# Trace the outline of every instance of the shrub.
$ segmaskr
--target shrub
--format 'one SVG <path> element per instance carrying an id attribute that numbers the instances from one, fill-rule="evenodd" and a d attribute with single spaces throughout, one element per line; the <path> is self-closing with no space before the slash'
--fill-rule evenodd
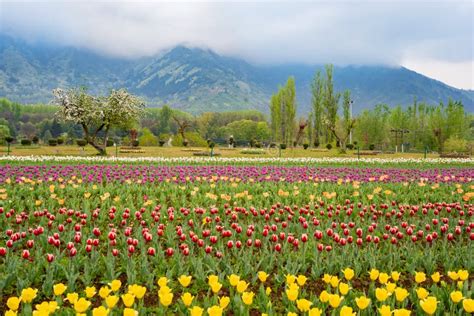
<path id="1" fill-rule="evenodd" d="M 22 139 L 21 141 L 21 145 L 27 146 L 31 145 L 32 141 L 29 139 Z"/>
<path id="2" fill-rule="evenodd" d="M 108 139 L 106 143 L 107 148 L 108 147 L 112 147 L 114 145 L 114 141 L 109 139 Z"/>
<path id="3" fill-rule="evenodd" d="M 280 144 L 280 149 L 285 150 L 287 147 L 287 145 L 283 143 Z"/>
<path id="4" fill-rule="evenodd" d="M 84 139 L 77 139 L 76 142 L 78 146 L 83 147 L 87 145 L 87 141 Z"/>
<path id="5" fill-rule="evenodd" d="M 209 148 L 214 148 L 215 147 L 215 143 L 212 141 L 211 140 L 208 144 Z"/>
<path id="6" fill-rule="evenodd" d="M 315 140 L 317 141 L 314 141 L 314 147 L 317 148 L 318 148 L 320 144 L 319 141 Z"/>
<path id="7" fill-rule="evenodd" d="M 447 152 L 457 152 L 455 153 L 465 152 L 467 149 L 468 144 L 466 140 L 455 136 L 450 136 L 444 143 L 444 151 Z"/>
<path id="8" fill-rule="evenodd" d="M 305 150 L 308 149 L 309 145 L 308 143 L 304 143 L 303 146 L 303 147 Z"/>
<path id="9" fill-rule="evenodd" d="M 207 147 L 208 145 L 205 139 L 202 138 L 198 133 L 194 132 L 186 132 L 185 135 L 185 141 L 183 141 L 182 136 L 179 134 L 174 137 L 173 136 L 172 145 L 175 146 L 189 146 L 187 145 L 194 147 Z M 186 145 L 184 144 L 186 141 Z"/>
<path id="10" fill-rule="evenodd" d="M 12 143 L 14 140 L 15 139 L 11 136 L 7 136 L 6 135 L 5 140 L 7 143 Z"/>
<path id="11" fill-rule="evenodd" d="M 159 141 L 158 137 L 153 134 L 148 128 L 143 128 L 142 133 L 142 134 L 138 139 L 141 146 L 154 146 L 158 145 L 158 141 Z"/>
<path id="12" fill-rule="evenodd" d="M 375 145 L 374 144 L 370 144 L 369 146 L 369 150 L 373 151 L 375 149 Z"/>
<path id="13" fill-rule="evenodd" d="M 333 149 L 332 148 L 332 144 L 331 143 L 327 143 L 329 144 L 326 144 L 326 148 L 329 150 Z"/>
<path id="14" fill-rule="evenodd" d="M 64 144 L 64 138 L 57 138 L 57 144 L 60 145 Z"/>
<path id="15" fill-rule="evenodd" d="M 49 139 L 48 142 L 49 146 L 57 146 L 58 144 L 58 143 L 57 139 Z"/>
<path id="16" fill-rule="evenodd" d="M 163 147 L 166 142 L 164 141 L 166 140 L 159 140 L 159 146 L 162 147 Z"/>
<path id="17" fill-rule="evenodd" d="M 133 140 L 131 143 L 133 147 L 138 147 L 139 145 L 139 141 L 137 140 Z"/>
<path id="18" fill-rule="evenodd" d="M 257 141 L 258 142 L 254 142 L 256 143 L 254 144 L 256 148 L 261 148 L 262 146 L 262 144 L 261 143 Z"/>
<path id="19" fill-rule="evenodd" d="M 33 144 L 38 144 L 39 140 L 39 138 L 36 134 L 32 139 Z"/>
<path id="20" fill-rule="evenodd" d="M 352 144 L 347 144 L 346 147 L 347 149 L 352 150 L 354 147 L 354 145 Z"/>

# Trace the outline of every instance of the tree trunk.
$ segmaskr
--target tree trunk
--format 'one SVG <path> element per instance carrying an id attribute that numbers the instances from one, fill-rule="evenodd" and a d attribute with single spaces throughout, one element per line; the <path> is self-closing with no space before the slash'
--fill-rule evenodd
<path id="1" fill-rule="evenodd" d="M 103 151 L 103 155 L 106 155 L 106 150 L 107 146 L 108 136 L 109 126 L 107 126 L 104 132 L 105 132 L 104 135 Z"/>
<path id="2" fill-rule="evenodd" d="M 84 135 L 86 142 L 96 149 L 99 153 L 99 155 L 105 155 L 105 151 L 104 148 L 100 147 L 99 145 L 95 144 L 95 137 L 92 138 L 89 133 L 88 127 L 84 124 L 81 124 L 83 128 L 84 134 Z M 97 131 L 96 132 L 97 134 Z"/>

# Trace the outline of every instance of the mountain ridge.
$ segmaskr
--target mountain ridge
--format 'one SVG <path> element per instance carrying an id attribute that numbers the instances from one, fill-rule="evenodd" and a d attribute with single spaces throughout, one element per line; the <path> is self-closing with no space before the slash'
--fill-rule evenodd
<path id="1" fill-rule="evenodd" d="M 113 88 L 126 87 L 129 91 L 144 97 L 151 106 L 159 106 L 166 103 L 176 108 L 194 113 L 209 111 L 219 111 L 255 109 L 268 113 L 269 96 L 292 75 L 296 78 L 298 111 L 302 114 L 309 112 L 311 100 L 311 82 L 316 71 L 324 69 L 322 65 L 287 64 L 277 65 L 255 65 L 241 59 L 220 55 L 208 49 L 192 48 L 181 45 L 149 57 L 143 57 L 135 59 L 123 59 L 103 56 L 86 49 L 51 45 L 29 44 L 24 41 L 0 35 L 0 95 L 17 102 L 30 103 L 48 102 L 52 97 L 51 90 L 57 87 L 86 86 L 91 93 L 104 93 Z M 354 113 L 360 112 L 363 108 L 370 108 L 379 103 L 385 103 L 391 106 L 412 104 L 414 99 L 431 104 L 445 102 L 450 98 L 461 101 L 469 112 L 474 112 L 474 91 L 458 89 L 403 67 L 359 65 L 334 66 L 334 76 L 335 90 L 340 91 L 350 88 L 354 102 Z"/>

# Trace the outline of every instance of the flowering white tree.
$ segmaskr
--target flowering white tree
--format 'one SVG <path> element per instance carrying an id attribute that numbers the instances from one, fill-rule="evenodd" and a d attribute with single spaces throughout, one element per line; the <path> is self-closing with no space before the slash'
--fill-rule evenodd
<path id="1" fill-rule="evenodd" d="M 102 97 L 97 97 L 87 94 L 86 89 L 72 89 L 64 90 L 60 88 L 53 90 L 54 99 L 53 103 L 59 105 L 61 109 L 55 114 L 64 121 L 72 122 L 82 126 L 84 134 L 84 139 L 91 145 L 98 150 L 100 155 L 105 155 L 108 133 L 111 127 L 128 127 L 137 121 L 144 111 L 144 103 L 140 98 L 128 93 L 125 89 L 116 90 L 112 90 L 108 96 Z M 98 134 L 102 132 L 103 136 L 103 142 L 101 146 L 98 140 Z"/>

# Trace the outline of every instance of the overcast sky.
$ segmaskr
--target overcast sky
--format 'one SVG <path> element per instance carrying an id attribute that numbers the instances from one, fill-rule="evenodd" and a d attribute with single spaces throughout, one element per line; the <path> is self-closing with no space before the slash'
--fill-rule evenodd
<path id="1" fill-rule="evenodd" d="M 219 53 L 243 58 L 252 63 L 263 64 L 289 63 L 371 64 L 402 65 L 456 87 L 474 90 L 474 1 L 441 0 L 435 1 L 418 0 L 310 1 L 253 1 L 175 2 L 149 1 L 145 2 L 89 1 L 19 1 L 11 2 L 0 0 L 0 32 L 6 33 L 32 41 L 46 41 L 91 49 L 103 54 L 125 57 L 152 55 L 162 50 L 181 44 L 212 49 Z"/>

